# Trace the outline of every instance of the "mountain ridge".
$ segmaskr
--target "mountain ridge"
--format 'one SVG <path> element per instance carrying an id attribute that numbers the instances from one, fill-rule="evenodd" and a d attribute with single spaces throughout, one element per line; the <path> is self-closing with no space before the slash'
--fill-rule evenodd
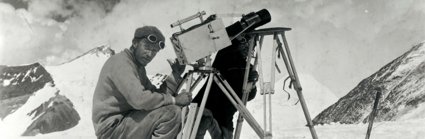
<path id="1" fill-rule="evenodd" d="M 94 54 L 98 55 L 101 54 L 107 55 L 110 56 L 115 54 L 115 50 L 111 49 L 110 46 L 105 44 L 106 45 L 102 45 L 98 47 L 96 47 L 74 58 L 63 63 L 59 64 L 60 65 L 72 62 L 75 60 L 76 60 L 87 55 Z"/>
<path id="2" fill-rule="evenodd" d="M 87 113 L 87 111 L 80 111 L 81 107 L 86 107 L 91 105 L 91 98 L 84 99 L 86 92 L 92 92 L 92 90 L 86 90 L 87 86 L 93 86 L 101 67 L 101 66 L 105 60 L 116 52 L 106 45 L 102 45 L 94 48 L 62 64 L 54 66 L 44 66 L 38 63 L 30 64 L 31 65 L 35 65 L 39 69 L 36 71 L 44 71 L 50 78 L 49 82 L 45 82 L 37 84 L 30 82 L 24 82 L 26 86 L 36 85 L 37 89 L 31 90 L 25 97 L 25 101 L 7 100 L 11 106 L 19 105 L 20 106 L 5 114 L 4 118 L 0 123 L 3 126 L 0 126 L 0 134 L 7 136 L 9 135 L 16 136 L 34 136 L 38 134 L 44 134 L 61 131 L 66 131 L 73 128 L 78 125 L 87 126 L 93 126 L 79 123 L 89 123 L 86 115 L 84 118 L 81 113 Z M 16 69 L 21 67 L 19 66 L 1 66 Z M 4 84 L 4 79 L 0 77 L 2 85 Z M 12 75 L 16 75 L 18 74 L 4 74 L 4 76 Z M 12 132 L 4 132 L 2 131 L 14 131 Z M 25 75 L 23 72 L 19 75 Z M 33 69 L 28 70 L 33 71 Z M 7 101 L 2 101 L 3 103 Z"/>
<path id="3" fill-rule="evenodd" d="M 23 65 L 15 66 L 10 66 L 0 65 L 0 101 L 1 99 L 0 106 L 0 118 L 3 118 L 12 113 L 23 105 L 33 93 L 43 88 L 45 84 L 49 82 L 54 83 L 53 79 L 50 74 L 46 70 L 40 63 L 34 63 L 32 64 Z"/>
<path id="4" fill-rule="evenodd" d="M 384 66 L 376 72 L 363 80 L 353 89 L 346 95 L 341 98 L 335 103 L 320 113 L 313 121 L 316 124 L 328 124 L 334 122 L 346 123 L 350 124 L 363 122 L 367 122 L 375 96 L 375 88 L 382 88 L 382 95 L 378 109 L 379 111 L 376 121 L 390 121 L 397 120 L 403 117 L 403 115 L 408 113 L 421 103 L 425 102 L 425 91 L 420 91 L 424 90 L 425 80 L 423 73 L 425 69 L 425 49 L 424 42 L 421 43 L 414 46 L 409 50 L 400 56 Z"/>

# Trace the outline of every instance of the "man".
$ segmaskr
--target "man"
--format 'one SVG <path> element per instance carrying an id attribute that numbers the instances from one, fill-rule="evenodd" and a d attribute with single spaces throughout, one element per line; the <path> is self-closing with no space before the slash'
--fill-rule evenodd
<path id="1" fill-rule="evenodd" d="M 217 84 L 212 84 L 208 98 L 206 103 L 205 108 L 197 134 L 196 139 L 203 139 L 207 130 L 210 134 L 212 139 L 232 139 L 234 127 L 233 118 L 237 110 L 228 99 L 224 94 Z M 242 90 L 244 77 L 248 54 L 248 43 L 241 40 L 236 39 L 232 41 L 232 45 L 225 48 L 219 51 L 218 52 L 212 66 L 220 71 L 221 75 L 226 79 L 239 98 L 242 98 Z M 248 100 L 252 100 L 256 95 L 256 89 L 255 84 L 258 79 L 258 72 L 251 68 L 249 73 L 248 80 L 247 88 L 246 88 L 249 92 L 248 96 Z M 203 87 L 195 97 L 193 101 L 194 102 L 200 103 L 203 97 L 204 92 L 206 88 L 206 83 Z"/>
<path id="2" fill-rule="evenodd" d="M 131 47 L 117 54 L 110 57 L 105 63 L 100 73 L 93 99 L 92 121 L 98 138 L 118 138 L 167 139 L 171 139 L 176 137 L 180 129 L 181 115 L 181 106 L 187 106 L 191 101 L 191 95 L 185 91 L 177 95 L 175 86 L 170 86 L 178 83 L 172 78 L 181 76 L 170 76 L 164 84 L 158 90 L 151 83 L 146 75 L 145 67 L 164 46 L 164 37 L 160 31 L 155 27 L 151 26 L 145 26 L 140 28 L 136 29 Z M 184 70 L 184 66 L 178 66 L 177 63 L 172 63 L 173 75 L 180 75 Z"/>

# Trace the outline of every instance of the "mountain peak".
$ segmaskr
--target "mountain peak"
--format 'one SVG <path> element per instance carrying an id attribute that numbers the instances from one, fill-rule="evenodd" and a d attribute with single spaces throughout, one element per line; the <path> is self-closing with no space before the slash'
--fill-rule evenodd
<path id="1" fill-rule="evenodd" d="M 37 63 L 33 63 L 33 64 L 17 66 L 0 66 L 0 102 L 1 100 L 0 109 L 0 118 L 3 118 L 16 110 L 26 102 L 29 97 L 33 95 L 34 92 L 44 87 L 47 82 L 54 83 L 54 82 L 51 76 L 41 64 Z"/>
<path id="2" fill-rule="evenodd" d="M 87 53 L 94 54 L 103 54 L 107 55 L 111 56 L 109 55 L 114 55 L 115 53 L 116 52 L 112 49 L 111 49 L 109 45 L 103 45 L 98 47 L 97 47 L 90 50 L 86 53 L 87 55 Z"/>
<path id="3" fill-rule="evenodd" d="M 77 59 L 86 55 L 93 55 L 93 54 L 98 56 L 101 55 L 105 55 L 109 57 L 110 56 L 115 54 L 115 51 L 112 49 L 111 49 L 109 45 L 105 44 L 106 45 L 102 45 L 98 47 L 96 47 L 90 50 L 75 58 L 76 59 Z"/>
<path id="4" fill-rule="evenodd" d="M 83 54 L 72 59 L 67 62 L 61 64 L 63 64 L 70 63 L 76 60 L 86 56 L 94 55 L 98 57 L 102 55 L 107 57 L 111 57 L 110 56 L 115 54 L 115 51 L 112 49 L 111 49 L 109 45 L 105 44 L 106 45 L 102 45 L 98 47 L 96 47 L 84 53 Z"/>
<path id="5" fill-rule="evenodd" d="M 313 121 L 315 124 L 319 124 L 335 122 L 346 123 L 355 123 L 366 122 L 371 111 L 375 96 L 375 88 L 382 88 L 382 95 L 378 109 L 379 113 L 376 118 L 377 121 L 391 121 L 409 118 L 424 118 L 424 112 L 417 108 L 422 104 L 425 104 L 425 74 L 422 73 L 425 71 L 425 49 L 424 42 L 419 44 L 414 46 L 408 51 L 383 67 L 378 71 L 360 82 L 356 87 L 330 107 L 329 107 L 317 116 Z M 416 116 L 406 117 L 410 113 L 418 113 L 423 116 Z"/>

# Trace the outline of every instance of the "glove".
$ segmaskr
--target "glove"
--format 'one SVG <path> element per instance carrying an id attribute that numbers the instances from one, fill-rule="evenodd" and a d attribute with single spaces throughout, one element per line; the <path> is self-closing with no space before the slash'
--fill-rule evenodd
<path id="1" fill-rule="evenodd" d="M 182 90 L 182 93 L 178 94 L 175 98 L 175 104 L 179 106 L 186 106 L 190 104 L 192 100 L 192 97 L 190 93 L 184 90 Z"/>
<path id="2" fill-rule="evenodd" d="M 250 92 L 249 93 L 248 97 L 248 101 L 250 101 L 255 98 L 255 97 L 257 93 L 257 89 L 254 83 L 253 87 L 252 87 Z"/>
<path id="3" fill-rule="evenodd" d="M 250 72 L 248 78 L 248 82 L 251 82 L 256 83 L 258 80 L 259 75 L 257 71 L 253 70 L 250 70 Z"/>

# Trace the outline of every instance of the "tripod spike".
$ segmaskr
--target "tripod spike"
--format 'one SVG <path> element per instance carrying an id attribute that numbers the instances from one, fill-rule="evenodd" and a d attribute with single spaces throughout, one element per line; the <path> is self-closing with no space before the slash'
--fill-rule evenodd
<path id="1" fill-rule="evenodd" d="M 296 91 L 304 113 L 308 126 L 312 135 L 313 139 L 317 139 L 318 138 L 315 130 L 309 113 L 308 108 L 303 95 L 302 92 L 302 88 L 296 71 L 294 65 L 289 48 L 284 32 L 282 32 L 281 35 L 282 35 L 282 39 L 284 43 L 285 48 L 288 62 L 285 63 L 288 63 L 290 66 L 290 68 L 287 68 L 289 72 L 291 70 L 292 72 L 290 73 L 291 78 L 294 79 L 295 83 L 294 86 Z"/>

